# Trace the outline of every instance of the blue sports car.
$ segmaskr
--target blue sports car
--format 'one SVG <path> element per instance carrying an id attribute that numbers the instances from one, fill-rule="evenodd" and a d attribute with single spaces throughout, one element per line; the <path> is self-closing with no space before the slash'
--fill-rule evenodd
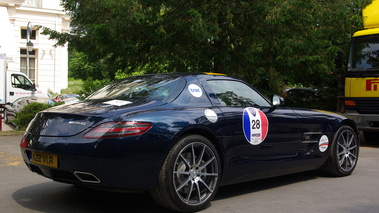
<path id="1" fill-rule="evenodd" d="M 357 163 L 359 150 L 358 131 L 356 125 L 351 119 L 339 114 L 316 110 L 294 109 L 281 106 L 280 96 L 274 96 L 272 103 L 250 85 L 239 79 L 211 73 L 188 73 L 186 74 L 161 74 L 140 76 L 123 79 L 106 86 L 96 92 L 82 102 L 54 107 L 38 113 L 31 122 L 26 130 L 20 145 L 23 160 L 31 171 L 56 181 L 100 189 L 132 191 L 149 191 L 156 201 L 167 208 L 185 212 L 197 211 L 206 208 L 213 198 L 219 186 L 305 171 L 319 169 L 336 176 L 351 175 Z"/>

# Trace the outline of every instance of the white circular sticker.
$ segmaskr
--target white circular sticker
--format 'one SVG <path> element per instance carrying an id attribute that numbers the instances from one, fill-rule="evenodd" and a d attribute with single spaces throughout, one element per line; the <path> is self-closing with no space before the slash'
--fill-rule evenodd
<path id="1" fill-rule="evenodd" d="M 194 84 L 190 84 L 188 87 L 189 92 L 195 97 L 197 97 L 197 98 L 202 96 L 202 91 L 200 87 L 198 85 Z"/>
<path id="2" fill-rule="evenodd" d="M 218 118 L 217 114 L 212 110 L 208 109 L 207 108 L 204 112 L 204 113 L 206 117 L 210 122 L 215 123 L 217 122 Z"/>
<path id="3" fill-rule="evenodd" d="M 324 135 L 320 138 L 319 143 L 319 149 L 321 152 L 325 152 L 327 150 L 329 143 L 328 137 L 325 135 Z"/>
<path id="4" fill-rule="evenodd" d="M 263 142 L 265 139 L 268 133 L 268 120 L 265 114 L 260 110 L 255 108 L 249 107 L 250 108 L 245 108 L 243 114 L 243 128 L 245 136 L 245 137 L 249 143 L 253 145 L 257 145 Z"/>

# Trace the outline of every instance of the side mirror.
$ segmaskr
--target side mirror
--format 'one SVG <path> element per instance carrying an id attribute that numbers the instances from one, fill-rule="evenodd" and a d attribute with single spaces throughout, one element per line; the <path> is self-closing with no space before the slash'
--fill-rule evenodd
<path id="1" fill-rule="evenodd" d="M 272 104 L 275 106 L 280 106 L 284 105 L 284 101 L 285 102 L 283 97 L 279 96 L 281 95 L 274 94 L 272 98 Z"/>

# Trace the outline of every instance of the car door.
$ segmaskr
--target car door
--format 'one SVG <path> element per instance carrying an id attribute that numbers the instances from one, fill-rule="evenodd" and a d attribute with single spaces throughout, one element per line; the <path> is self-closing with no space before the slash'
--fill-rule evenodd
<path id="1" fill-rule="evenodd" d="M 214 105 L 219 107 L 227 121 L 233 138 L 233 144 L 224 145 L 227 150 L 226 162 L 231 166 L 243 168 L 244 172 L 252 170 L 257 176 L 261 171 L 262 173 L 268 172 L 278 166 L 281 167 L 278 163 L 294 157 L 298 154 L 300 140 L 299 127 L 299 122 L 297 117 L 292 110 L 285 108 L 278 108 L 272 105 L 259 93 L 249 85 L 241 81 L 233 80 L 220 79 L 218 80 L 208 80 L 203 82 L 208 94 Z M 265 170 L 260 170 L 263 163 Z"/>

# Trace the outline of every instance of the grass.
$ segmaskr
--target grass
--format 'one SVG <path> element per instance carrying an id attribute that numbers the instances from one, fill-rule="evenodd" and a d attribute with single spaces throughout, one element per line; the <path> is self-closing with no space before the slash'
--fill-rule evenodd
<path id="1" fill-rule="evenodd" d="M 62 94 L 78 94 L 83 88 L 83 81 L 81 80 L 69 79 L 68 83 L 68 87 L 67 88 L 62 90 L 61 93 Z"/>

